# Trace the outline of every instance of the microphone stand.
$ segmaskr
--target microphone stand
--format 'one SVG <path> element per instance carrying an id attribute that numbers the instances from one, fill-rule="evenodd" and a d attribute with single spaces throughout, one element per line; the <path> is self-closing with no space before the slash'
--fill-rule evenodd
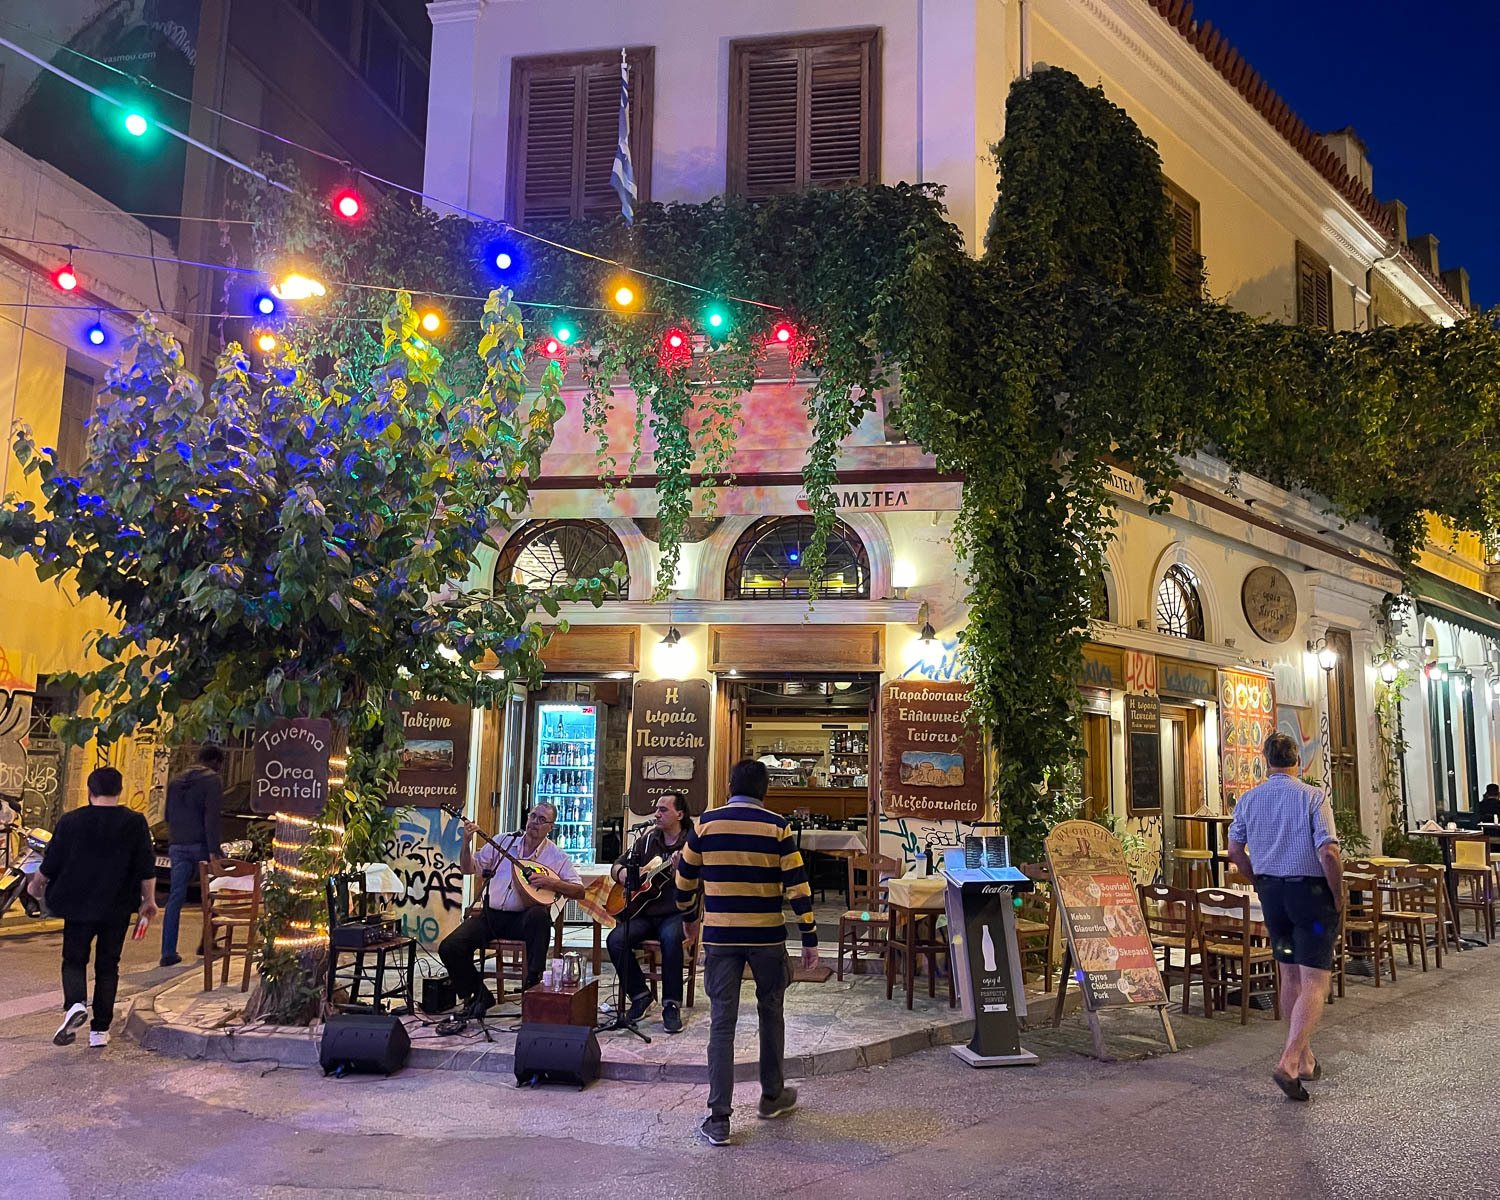
<path id="1" fill-rule="evenodd" d="M 640 1030 L 637 1021 L 627 1020 L 626 972 L 616 966 L 617 979 L 615 1005 L 615 1015 L 613 1020 L 596 1026 L 596 1032 L 629 1032 L 647 1044 L 651 1044 L 652 1038 Z M 624 887 L 628 897 L 639 888 L 639 864 L 633 861 L 626 861 Z M 627 944 L 624 953 L 633 957 L 634 949 Z M 634 858 L 634 846 L 628 853 L 630 859 Z"/>
<path id="2" fill-rule="evenodd" d="M 494 1039 L 489 1027 L 487 1012 L 469 1013 L 464 1009 L 461 1015 L 445 1019 L 438 1027 L 439 1035 L 456 1035 L 464 1032 L 471 1020 L 477 1023 L 487 1042 L 493 1043 Z M 482 885 L 481 911 L 485 923 L 486 943 L 490 940 L 490 885 L 499 862 L 504 859 L 497 859 L 495 865 L 481 871 Z M 504 850 L 487 835 L 483 835 L 486 843 L 493 846 L 502 855 L 509 857 Z M 484 959 L 481 954 L 480 989 L 485 990 L 482 968 Z"/>

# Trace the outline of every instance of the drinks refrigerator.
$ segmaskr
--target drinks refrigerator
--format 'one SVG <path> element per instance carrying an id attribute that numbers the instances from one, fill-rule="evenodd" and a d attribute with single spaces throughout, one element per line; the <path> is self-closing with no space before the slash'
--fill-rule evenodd
<path id="1" fill-rule="evenodd" d="M 594 704 L 545 703 L 537 704 L 533 799 L 550 803 L 557 807 L 557 822 L 552 835 L 555 842 L 578 865 L 594 864 L 596 857 L 596 802 L 599 759 L 599 708 Z"/>

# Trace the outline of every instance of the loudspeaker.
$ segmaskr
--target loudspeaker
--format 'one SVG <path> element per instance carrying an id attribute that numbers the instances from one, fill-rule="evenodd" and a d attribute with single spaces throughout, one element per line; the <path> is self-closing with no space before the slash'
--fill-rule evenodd
<path id="1" fill-rule="evenodd" d="M 394 1016 L 379 1014 L 334 1015 L 325 1024 L 320 1044 L 319 1061 L 325 1076 L 335 1071 L 339 1073 L 380 1073 L 388 1076 L 404 1066 L 410 1051 L 410 1038 L 400 1020 Z"/>
<path id="2" fill-rule="evenodd" d="M 524 1024 L 518 1034 L 515 1051 L 515 1072 L 518 1084 L 530 1082 L 571 1082 L 582 1089 L 599 1077 L 601 1053 L 595 1030 L 590 1026 L 539 1024 Z"/>
<path id="3" fill-rule="evenodd" d="M 431 1014 L 446 1013 L 454 1007 L 457 999 L 456 992 L 450 978 L 446 976 L 424 977 L 422 984 L 422 995 L 420 1007 L 424 1012 Z"/>

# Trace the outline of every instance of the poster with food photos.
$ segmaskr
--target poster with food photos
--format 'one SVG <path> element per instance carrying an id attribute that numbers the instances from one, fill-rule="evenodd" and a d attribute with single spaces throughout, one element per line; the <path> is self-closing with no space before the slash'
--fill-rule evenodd
<path id="1" fill-rule="evenodd" d="M 1266 779 L 1266 767 L 1262 752 L 1265 739 L 1277 729 L 1273 680 L 1266 676 L 1239 670 L 1222 670 L 1219 674 L 1219 709 L 1221 760 L 1221 777 L 1225 811 L 1230 811 L 1240 795 Z"/>
<path id="2" fill-rule="evenodd" d="M 1074 820 L 1058 824 L 1046 838 L 1046 851 L 1075 971 L 1089 1010 L 1135 1004 L 1165 1004 L 1167 999 L 1133 880 L 1118 839 L 1105 828 L 1093 822 Z"/>

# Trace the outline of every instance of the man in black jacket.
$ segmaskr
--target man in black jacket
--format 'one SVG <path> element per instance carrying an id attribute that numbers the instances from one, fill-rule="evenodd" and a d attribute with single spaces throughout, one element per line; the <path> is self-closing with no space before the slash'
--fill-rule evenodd
<path id="1" fill-rule="evenodd" d="M 221 859 L 220 822 L 222 787 L 219 773 L 224 761 L 223 751 L 215 744 L 204 744 L 199 750 L 197 763 L 169 782 L 166 797 L 166 816 L 169 827 L 170 888 L 162 923 L 161 967 L 181 963 L 177 948 L 180 916 L 190 881 L 198 873 L 198 863 Z"/>
<path id="2" fill-rule="evenodd" d="M 29 885 L 34 896 L 44 892 L 48 909 L 63 918 L 62 971 L 65 1016 L 53 1038 L 55 1045 L 73 1044 L 78 1029 L 90 1018 L 85 1004 L 88 960 L 93 949 L 95 982 L 89 1046 L 107 1046 L 117 990 L 119 963 L 133 910 L 147 920 L 156 914 L 154 857 L 149 829 L 143 815 L 121 805 L 122 777 L 118 770 L 107 767 L 94 770 L 88 777 L 89 805 L 67 812 L 58 821 L 40 867 Z"/>

